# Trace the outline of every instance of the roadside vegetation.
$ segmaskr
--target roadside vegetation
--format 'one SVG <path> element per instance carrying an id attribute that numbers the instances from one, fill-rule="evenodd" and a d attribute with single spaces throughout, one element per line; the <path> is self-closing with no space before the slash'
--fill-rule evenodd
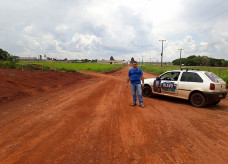
<path id="1" fill-rule="evenodd" d="M 6 51 L 0 48 L 0 68 L 16 68 L 17 62 L 18 62 L 18 58 L 17 56 L 13 56 L 11 55 Z"/>
<path id="2" fill-rule="evenodd" d="M 180 65 L 180 63 L 186 66 L 203 66 L 220 67 L 228 67 L 228 61 L 224 59 L 217 59 L 205 56 L 198 56 L 192 55 L 186 58 L 176 59 L 172 61 L 173 65 Z"/>
<path id="3" fill-rule="evenodd" d="M 10 55 L 7 51 L 0 48 L 0 68 L 23 69 L 45 70 L 64 71 L 71 72 L 75 72 L 78 70 L 85 70 L 104 73 L 114 71 L 123 67 L 125 65 L 105 64 L 100 64 L 91 62 L 83 63 L 70 63 L 54 61 L 46 62 L 48 61 L 19 61 L 19 57 Z M 214 73 L 220 77 L 226 82 L 228 87 L 228 61 L 223 59 L 218 59 L 210 58 L 206 56 L 197 56 L 193 55 L 186 58 L 173 60 L 173 65 L 164 65 L 161 69 L 161 67 L 157 65 L 153 65 L 149 64 L 139 65 L 142 69 L 142 70 L 150 72 L 154 74 L 161 74 L 166 71 L 171 70 L 175 70 L 180 69 L 179 63 L 183 64 L 182 68 L 186 68 L 199 69 L 203 71 L 208 71 Z M 131 63 L 135 60 L 132 56 Z M 111 55 L 110 60 L 114 59 Z"/>
<path id="4" fill-rule="evenodd" d="M 41 61 L 42 62 L 36 61 L 19 61 L 19 58 L 16 56 L 12 56 L 11 54 L 4 50 L 0 48 L 0 68 L 20 69 L 25 69 L 44 70 L 64 71 L 69 72 L 75 72 L 78 70 L 87 70 L 97 72 L 105 73 L 109 72 L 114 71 L 123 67 L 125 66 L 123 65 L 106 64 L 90 63 L 71 63 L 52 61 L 53 62 Z"/>
<path id="5" fill-rule="evenodd" d="M 90 63 L 73 63 L 55 62 L 34 62 L 22 61 L 18 63 L 20 67 L 21 66 L 22 66 L 26 68 L 29 67 L 37 67 L 37 69 L 40 69 L 40 66 L 43 66 L 43 69 L 46 70 L 67 71 L 74 72 L 78 70 L 86 70 L 90 71 L 99 72 L 103 73 L 113 71 L 121 68 L 125 66 L 123 65 L 106 64 Z"/>
<path id="6" fill-rule="evenodd" d="M 88 63 L 67 63 L 49 62 L 29 62 L 25 61 L 17 62 L 4 61 L 0 61 L 0 68 L 20 69 L 24 69 L 43 70 L 49 70 L 67 72 L 77 72 L 77 70 L 85 70 L 97 72 L 106 73 L 117 70 L 124 67 L 124 65 L 116 65 L 106 64 Z"/>

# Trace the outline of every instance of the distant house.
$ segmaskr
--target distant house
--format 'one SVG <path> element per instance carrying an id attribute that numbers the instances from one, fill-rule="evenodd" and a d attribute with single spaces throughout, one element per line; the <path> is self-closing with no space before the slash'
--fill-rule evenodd
<path id="1" fill-rule="evenodd" d="M 148 62 L 149 64 L 156 65 L 161 65 L 161 63 L 159 62 Z M 173 63 L 171 62 L 163 62 L 163 65 L 173 65 Z"/>
<path id="2" fill-rule="evenodd" d="M 37 57 L 19 57 L 20 60 L 26 61 L 30 61 L 37 60 Z"/>
<path id="3" fill-rule="evenodd" d="M 102 64 L 123 64 L 123 61 L 121 60 L 97 60 L 97 63 Z"/>

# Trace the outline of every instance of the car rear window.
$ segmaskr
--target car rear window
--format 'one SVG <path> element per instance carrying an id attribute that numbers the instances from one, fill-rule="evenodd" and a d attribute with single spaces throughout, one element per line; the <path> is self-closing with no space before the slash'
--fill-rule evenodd
<path id="1" fill-rule="evenodd" d="M 180 81 L 191 82 L 203 82 L 202 78 L 196 73 L 190 72 L 183 72 L 182 76 Z"/>
<path id="2" fill-rule="evenodd" d="M 222 79 L 221 78 L 214 74 L 215 73 L 209 72 L 205 72 L 205 75 L 213 82 L 218 82 Z"/>

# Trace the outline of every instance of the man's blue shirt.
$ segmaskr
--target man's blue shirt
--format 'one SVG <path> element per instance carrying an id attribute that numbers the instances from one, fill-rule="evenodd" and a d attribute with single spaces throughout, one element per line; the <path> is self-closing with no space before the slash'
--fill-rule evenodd
<path id="1" fill-rule="evenodd" d="M 140 76 L 144 74 L 143 73 L 141 69 L 137 67 L 135 70 L 133 68 L 129 69 L 128 76 L 130 76 L 131 85 L 132 84 L 141 84 L 141 81 Z"/>

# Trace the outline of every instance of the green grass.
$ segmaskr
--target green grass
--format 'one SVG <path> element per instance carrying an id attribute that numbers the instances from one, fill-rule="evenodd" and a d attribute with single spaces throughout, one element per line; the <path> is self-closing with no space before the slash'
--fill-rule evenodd
<path id="1" fill-rule="evenodd" d="M 28 67 L 29 64 L 34 64 L 43 65 L 45 69 L 46 68 L 51 70 L 55 70 L 55 67 L 57 71 L 69 71 L 73 72 L 79 70 L 85 70 L 97 72 L 101 72 L 103 73 L 111 71 L 124 67 L 124 65 L 115 65 L 107 64 L 89 63 L 68 63 L 50 62 L 31 62 L 24 61 L 17 63 L 21 66 Z"/>
<path id="2" fill-rule="evenodd" d="M 18 67 L 18 63 L 11 62 L 7 61 L 0 61 L 0 68 L 7 68 L 14 69 Z"/>
<path id="3" fill-rule="evenodd" d="M 185 66 L 181 68 L 186 68 L 200 69 L 202 71 L 207 71 L 215 73 L 217 75 L 223 79 L 227 84 L 228 87 L 228 67 L 214 67 L 198 66 Z M 158 74 L 158 75 L 170 70 L 179 70 L 180 68 L 179 66 L 164 66 L 161 68 L 160 66 L 156 65 L 144 64 L 142 68 L 142 66 L 138 66 L 143 69 L 142 70 L 156 74 Z"/>

